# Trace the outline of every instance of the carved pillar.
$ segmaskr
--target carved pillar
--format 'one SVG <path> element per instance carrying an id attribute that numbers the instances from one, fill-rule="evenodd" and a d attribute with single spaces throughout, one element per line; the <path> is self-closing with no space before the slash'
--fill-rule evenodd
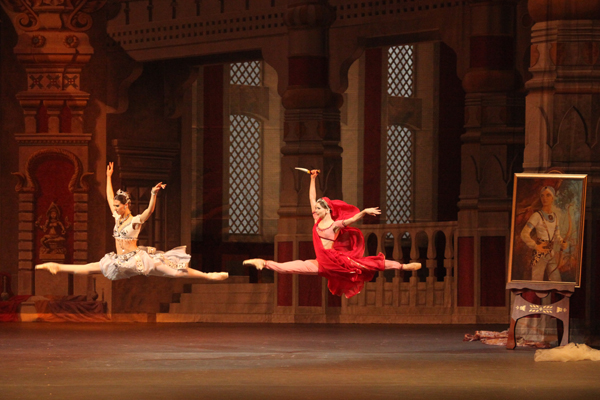
<path id="1" fill-rule="evenodd" d="M 19 170 L 16 174 L 21 178 L 17 190 L 19 194 L 19 294 L 34 294 L 34 263 L 39 261 L 35 251 L 41 247 L 35 232 L 34 222 L 41 216 L 36 203 L 38 199 L 55 196 L 43 191 L 32 176 L 33 167 L 42 159 L 55 167 L 65 160 L 72 165 L 76 172 L 73 176 L 74 181 L 67 186 L 73 195 L 68 201 L 64 195 L 62 200 L 69 203 L 56 206 L 73 210 L 73 229 L 67 232 L 73 244 L 66 259 L 76 263 L 87 263 L 87 219 L 88 187 L 79 181 L 86 173 L 88 162 L 88 147 L 92 134 L 84 132 L 83 114 L 90 95 L 81 90 L 80 73 L 93 54 L 86 31 L 91 27 L 92 19 L 89 14 L 102 7 L 106 0 L 85 0 L 44 2 L 29 0 L 0 0 L 3 7 L 11 19 L 18 36 L 18 41 L 14 49 L 17 58 L 25 69 L 27 78 L 26 89 L 16 95 L 23 109 L 25 132 L 14 132 L 19 148 Z M 58 280 L 67 278 L 57 276 Z"/>
<path id="2" fill-rule="evenodd" d="M 288 65 L 289 83 L 282 100 L 285 110 L 283 156 L 281 162 L 281 187 L 278 232 L 276 239 L 276 256 L 280 261 L 313 258 L 311 231 L 313 223 L 308 198 L 309 177 L 294 170 L 298 166 L 322 170 L 318 183 L 318 195 L 325 195 L 334 198 L 341 198 L 342 150 L 339 145 L 340 137 L 340 116 L 341 96 L 331 91 L 329 84 L 328 28 L 335 18 L 334 11 L 325 0 L 290 0 L 285 19 L 288 28 L 289 48 Z M 320 278 L 303 276 L 292 279 L 279 275 L 279 305 L 324 306 L 327 302 L 327 295 L 320 286 Z"/>
<path id="3" fill-rule="evenodd" d="M 596 345 L 600 342 L 600 274 L 598 267 L 598 244 L 600 236 L 600 196 L 596 186 L 600 177 L 600 149 L 598 145 L 600 124 L 600 73 L 600 0 L 574 2 L 563 0 L 530 0 L 527 5 L 531 16 L 536 23 L 532 28 L 530 73 L 534 76 L 525 84 L 528 91 L 526 102 L 526 145 L 524 155 L 524 168 L 526 172 L 544 172 L 552 168 L 558 168 L 566 173 L 585 173 L 589 175 L 589 183 L 586 216 L 586 242 L 582 275 L 582 287 L 575 292 L 572 301 L 575 305 L 571 314 L 577 328 L 577 320 L 584 321 L 588 331 L 586 336 Z"/>
<path id="4" fill-rule="evenodd" d="M 465 112 L 465 133 L 462 137 L 462 171 L 459 210 L 459 249 L 463 254 L 458 255 L 464 262 L 459 264 L 458 277 L 458 306 L 471 308 L 467 315 L 496 315 L 500 321 L 506 316 L 505 278 L 509 220 L 511 209 L 511 184 L 514 166 L 519 157 L 523 140 L 523 98 L 517 91 L 521 85 L 519 75 L 515 68 L 514 41 L 514 20 L 516 1 L 486 1 L 471 1 L 470 67 L 462 82 L 466 93 Z M 485 254 L 491 250 L 500 249 L 501 257 L 488 258 Z"/>

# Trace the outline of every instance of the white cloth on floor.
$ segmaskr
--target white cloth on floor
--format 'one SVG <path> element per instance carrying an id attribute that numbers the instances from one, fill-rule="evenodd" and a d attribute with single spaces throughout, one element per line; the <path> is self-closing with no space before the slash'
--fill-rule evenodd
<path id="1" fill-rule="evenodd" d="M 595 361 L 600 361 L 600 350 L 596 350 L 584 344 L 569 343 L 569 344 L 551 349 L 541 350 L 536 350 L 534 358 L 535 362 L 546 361 L 559 361 L 563 362 L 572 361 L 590 360 Z"/>

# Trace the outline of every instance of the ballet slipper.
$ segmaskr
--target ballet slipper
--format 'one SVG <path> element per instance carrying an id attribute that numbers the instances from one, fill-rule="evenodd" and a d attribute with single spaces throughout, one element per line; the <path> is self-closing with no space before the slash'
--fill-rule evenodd
<path id="1" fill-rule="evenodd" d="M 419 270 L 421 267 L 422 266 L 421 263 L 410 263 L 408 264 L 403 264 L 402 266 L 402 270 L 411 271 Z"/>
<path id="2" fill-rule="evenodd" d="M 255 259 L 251 259 L 245 260 L 243 261 L 243 265 L 248 266 L 254 266 L 257 270 L 261 270 L 265 267 L 266 263 L 266 261 L 262 259 L 257 258 Z"/>
<path id="3" fill-rule="evenodd" d="M 211 273 L 207 273 L 206 275 L 206 279 L 210 280 L 219 281 L 227 279 L 229 276 L 230 275 L 226 272 L 215 272 Z"/>
<path id="4" fill-rule="evenodd" d="M 55 275 L 59 272 L 60 268 L 59 269 L 59 264 L 52 262 L 47 262 L 49 263 L 39 264 L 41 265 L 36 265 L 35 269 L 38 270 L 46 270 L 50 272 L 51 274 Z"/>

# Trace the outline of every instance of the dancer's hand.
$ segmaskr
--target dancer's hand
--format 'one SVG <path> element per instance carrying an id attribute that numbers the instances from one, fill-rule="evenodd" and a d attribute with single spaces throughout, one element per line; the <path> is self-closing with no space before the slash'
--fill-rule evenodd
<path id="1" fill-rule="evenodd" d="M 48 263 L 40 264 L 41 265 L 36 265 L 35 269 L 38 270 L 45 270 L 49 271 L 52 275 L 55 275 L 60 271 L 59 264 L 51 262 Z"/>
<path id="2" fill-rule="evenodd" d="M 310 171 L 311 177 L 311 178 L 315 178 L 320 174 L 320 170 L 312 170 Z"/>
<path id="3" fill-rule="evenodd" d="M 166 184 L 164 184 L 161 182 L 160 182 L 152 188 L 151 193 L 154 195 L 158 194 L 157 193 L 160 189 L 164 189 L 166 186 Z"/>
<path id="4" fill-rule="evenodd" d="M 379 215 L 381 214 L 379 207 L 374 207 L 372 208 L 367 208 L 363 210 L 364 212 L 365 213 L 372 216 Z"/>
<path id="5" fill-rule="evenodd" d="M 110 178 L 112 175 L 114 170 L 113 165 L 114 167 L 114 163 L 113 162 L 109 162 L 106 172 L 106 176 Z"/>

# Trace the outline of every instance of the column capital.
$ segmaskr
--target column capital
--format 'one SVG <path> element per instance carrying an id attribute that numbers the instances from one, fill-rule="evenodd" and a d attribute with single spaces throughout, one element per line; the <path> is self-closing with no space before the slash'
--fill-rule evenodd
<path id="1" fill-rule="evenodd" d="M 600 19 L 600 0 L 573 1 L 571 0 L 528 0 L 528 9 L 531 16 L 535 22 L 541 22 L 557 20 L 595 20 Z"/>
<path id="2" fill-rule="evenodd" d="M 335 20 L 335 10 L 325 1 L 320 0 L 314 1 L 309 0 L 301 1 L 296 0 L 289 2 L 287 11 L 286 11 L 284 20 L 289 29 L 297 29 L 324 28 L 330 26 Z"/>

